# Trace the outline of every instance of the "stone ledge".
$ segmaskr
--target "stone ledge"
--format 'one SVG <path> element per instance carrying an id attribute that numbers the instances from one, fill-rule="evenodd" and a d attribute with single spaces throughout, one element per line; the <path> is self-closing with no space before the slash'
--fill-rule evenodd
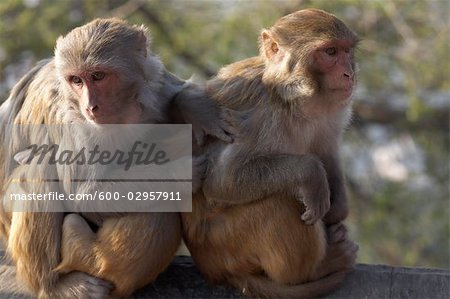
<path id="1" fill-rule="evenodd" d="M 324 298 L 335 299 L 342 298 L 349 299 L 353 298 L 358 299 L 362 298 L 373 299 L 389 298 L 446 299 L 450 298 L 450 270 L 438 269 L 411 268 L 395 267 L 380 265 L 374 265 L 358 264 L 355 271 L 350 274 L 340 289 Z M 245 298 L 236 291 L 225 287 L 213 287 L 204 280 L 194 265 L 191 258 L 186 256 L 178 256 L 164 273 L 152 284 L 135 294 L 132 298 Z M 13 298 L 26 298 L 17 296 L 13 297 L 9 294 L 0 294 L 0 299 Z M 5 265 L 0 267 L 9 267 Z"/>

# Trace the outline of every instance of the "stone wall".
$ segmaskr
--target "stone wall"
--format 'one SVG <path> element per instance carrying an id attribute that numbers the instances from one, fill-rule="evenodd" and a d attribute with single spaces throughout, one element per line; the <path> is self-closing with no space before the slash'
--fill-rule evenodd
<path id="1" fill-rule="evenodd" d="M 423 299 L 427 298 L 434 299 L 450 299 L 450 270 L 438 269 L 410 268 L 394 267 L 379 265 L 371 265 L 359 264 L 354 272 L 350 274 L 340 289 L 324 298 L 335 299 L 341 298 L 350 299 L 369 299 L 396 298 Z M 160 275 L 156 282 L 135 294 L 132 298 L 246 298 L 237 291 L 226 287 L 211 286 L 204 280 L 188 256 L 178 256 L 164 273 Z M 0 299 L 21 298 L 27 298 L 5 293 L 0 294 Z M 0 273 L 9 267 L 4 262 L 0 269 Z M 0 284 L 6 282 L 0 280 Z"/>

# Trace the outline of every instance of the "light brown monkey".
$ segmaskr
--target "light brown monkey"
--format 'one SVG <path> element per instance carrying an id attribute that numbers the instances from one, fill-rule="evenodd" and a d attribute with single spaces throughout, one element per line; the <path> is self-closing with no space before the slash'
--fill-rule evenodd
<path id="1" fill-rule="evenodd" d="M 16 192 L 10 178 L 28 177 L 23 166 L 16 166 L 9 177 L 4 170 L 7 152 L 20 152 L 14 136 L 6 136 L 6 127 L 11 124 L 87 124 L 160 123 L 170 122 L 168 115 L 175 114 L 182 120 L 192 122 L 194 135 L 201 139 L 203 135 L 212 134 L 227 141 L 231 140 L 220 110 L 206 98 L 201 89 L 176 77 L 165 70 L 160 60 L 148 51 L 148 38 L 144 27 L 132 26 L 118 19 L 99 19 L 75 29 L 57 41 L 54 58 L 41 62 L 14 87 L 9 98 L 0 108 L 0 175 L 2 203 L 0 207 L 0 232 L 6 243 L 8 251 L 15 263 L 18 278 L 39 298 L 108 298 L 112 286 L 107 281 L 114 283 L 113 296 L 124 297 L 153 280 L 170 262 L 181 240 L 181 227 L 179 213 L 98 213 L 82 215 L 101 227 L 95 235 L 84 219 L 77 214 L 69 214 L 64 220 L 64 213 L 39 212 L 7 212 L 6 207 L 10 193 Z M 72 169 L 36 168 L 31 176 L 39 181 L 33 185 L 19 184 L 25 193 L 46 193 L 55 190 L 42 179 L 82 170 L 71 164 Z M 43 140 L 29 131 L 21 135 L 30 144 L 40 144 Z M 55 136 L 61 140 L 79 142 L 86 138 L 80 131 L 73 136 Z M 203 168 L 200 161 L 194 170 L 194 182 L 198 185 Z M 85 191 L 95 191 L 98 186 L 90 182 L 80 186 Z M 120 190 L 120 185 L 115 185 L 106 191 Z M 60 192 L 70 192 L 60 185 Z"/>
<path id="2" fill-rule="evenodd" d="M 348 214 L 343 177 L 338 154 L 338 145 L 342 131 L 349 121 L 351 111 L 349 98 L 355 83 L 354 51 L 358 41 L 356 35 L 341 21 L 333 15 L 318 9 L 307 9 L 290 14 L 280 19 L 269 29 L 262 31 L 260 39 L 260 55 L 224 67 L 207 85 L 207 92 L 216 103 L 243 113 L 245 118 L 239 125 L 241 133 L 231 145 L 212 139 L 205 147 L 209 162 L 202 192 L 193 198 L 193 213 L 182 213 L 182 220 L 184 239 L 197 266 L 210 281 L 230 284 L 248 294 L 265 297 L 296 298 L 309 298 L 325 294 L 337 287 L 354 265 L 357 247 L 347 236 L 345 226 L 340 223 Z"/>

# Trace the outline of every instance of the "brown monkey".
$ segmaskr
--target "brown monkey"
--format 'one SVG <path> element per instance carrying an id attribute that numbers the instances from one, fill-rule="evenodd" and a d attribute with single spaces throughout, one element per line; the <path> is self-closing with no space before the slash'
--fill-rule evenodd
<path id="1" fill-rule="evenodd" d="M 75 29 L 57 41 L 54 58 L 41 62 L 14 87 L 9 98 L 0 108 L 0 154 L 1 180 L 0 232 L 15 263 L 18 278 L 39 298 L 105 298 L 110 296 L 111 285 L 105 281 L 114 283 L 113 296 L 128 296 L 135 290 L 152 281 L 170 262 L 181 240 L 181 225 L 178 213 L 99 213 L 83 215 L 101 227 L 95 235 L 82 217 L 76 214 L 69 214 L 64 220 L 64 213 L 40 212 L 6 212 L 8 194 L 15 192 L 10 181 L 12 177 L 26 177 L 25 169 L 20 165 L 15 167 L 10 177 L 4 171 L 7 152 L 20 152 L 21 148 L 15 148 L 18 136 L 6 136 L 5 129 L 9 124 L 88 124 L 155 123 L 169 122 L 168 115 L 175 114 L 182 120 L 193 121 L 194 135 L 201 139 L 202 135 L 211 134 L 230 142 L 226 124 L 222 120 L 221 110 L 208 100 L 199 88 L 178 78 L 166 71 L 158 58 L 147 51 L 148 40 L 145 27 L 132 26 L 118 19 L 99 19 Z M 46 193 L 54 190 L 43 180 L 32 185 L 20 184 L 24 192 Z M 61 175 L 60 169 L 39 167 L 33 174 L 33 178 L 47 178 Z M 20 136 L 28 139 L 28 144 L 39 144 L 41 137 L 33 135 L 31 129 Z M 85 136 L 80 132 L 72 136 L 55 136 L 61 140 L 81 142 Z M 200 162 L 194 170 L 194 182 L 198 186 L 203 167 Z M 84 191 L 95 190 L 99 187 L 89 182 L 82 186 Z M 63 175 L 82 170 L 74 166 L 68 166 Z M 60 185 L 61 192 L 70 192 Z M 120 190 L 120 186 L 114 185 L 112 189 Z"/>
<path id="2" fill-rule="evenodd" d="M 355 34 L 341 21 L 333 15 L 318 9 L 307 9 L 290 14 L 280 19 L 270 29 L 262 31 L 260 41 L 260 55 L 224 67 L 207 85 L 207 92 L 219 105 L 242 112 L 245 119 L 239 124 L 241 132 L 232 145 L 213 140 L 206 144 L 205 150 L 208 155 L 208 167 L 202 193 L 193 197 L 193 213 L 182 213 L 183 236 L 195 262 L 203 274 L 212 282 L 226 282 L 246 293 L 264 297 L 301 298 L 318 296 L 335 289 L 353 267 L 356 256 L 357 246 L 347 238 L 343 221 L 348 213 L 343 178 L 338 155 L 338 145 L 343 128 L 347 125 L 350 115 L 350 98 L 355 82 L 354 50 L 358 40 Z"/>

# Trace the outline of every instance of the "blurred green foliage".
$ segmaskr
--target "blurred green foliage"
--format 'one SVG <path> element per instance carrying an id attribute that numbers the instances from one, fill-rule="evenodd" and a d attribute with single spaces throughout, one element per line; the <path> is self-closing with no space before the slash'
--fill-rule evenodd
<path id="1" fill-rule="evenodd" d="M 367 128 L 375 124 L 384 128 L 392 139 L 407 134 L 421 150 L 424 164 L 420 174 L 412 173 L 403 181 L 394 181 L 375 174 L 364 179 L 348 173 L 351 198 L 351 215 L 348 221 L 354 236 L 360 245 L 359 262 L 386 263 L 394 265 L 449 267 L 449 136 L 448 132 L 450 56 L 449 0 L 358 0 L 236 1 L 188 0 L 184 1 L 90 0 L 1 0 L 0 5 L 0 101 L 5 99 L 12 84 L 38 60 L 52 55 L 56 37 L 96 17 L 118 16 L 134 23 L 147 25 L 152 35 L 151 49 L 160 56 L 168 69 L 186 79 L 193 74 L 204 80 L 215 74 L 222 65 L 258 54 L 258 35 L 262 28 L 268 27 L 281 16 L 302 8 L 313 7 L 324 9 L 335 14 L 346 22 L 362 39 L 357 56 L 359 63 L 359 85 L 355 95 L 355 119 L 345 141 L 357 149 L 368 152 L 383 141 L 368 139 Z M 427 183 L 425 188 L 414 186 L 414 180 L 421 178 Z M 349 155 L 344 161 L 351 164 L 353 157 Z M 366 168 L 366 173 L 376 173 L 372 168 Z"/>

